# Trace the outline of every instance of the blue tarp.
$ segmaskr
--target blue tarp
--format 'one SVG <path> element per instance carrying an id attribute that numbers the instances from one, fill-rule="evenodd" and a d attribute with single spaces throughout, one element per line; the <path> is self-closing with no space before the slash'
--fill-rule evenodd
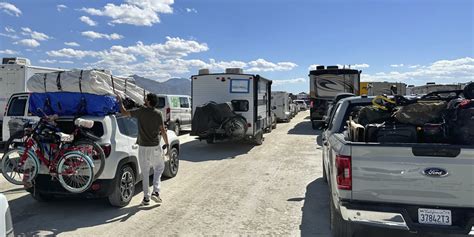
<path id="1" fill-rule="evenodd" d="M 52 115 L 56 114 L 60 116 L 82 116 L 86 115 L 93 116 L 102 116 L 119 112 L 119 105 L 116 97 L 112 96 L 91 94 L 87 93 L 65 92 L 48 92 L 44 93 L 30 93 L 29 110 L 33 115 L 42 117 L 44 114 L 48 115 Z"/>

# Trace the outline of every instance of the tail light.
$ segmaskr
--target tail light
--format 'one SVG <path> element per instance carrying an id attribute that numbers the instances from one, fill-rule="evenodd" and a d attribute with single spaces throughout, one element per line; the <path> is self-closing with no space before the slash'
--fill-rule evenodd
<path id="1" fill-rule="evenodd" d="M 103 150 L 106 158 L 108 158 L 110 156 L 111 152 L 111 145 L 109 144 L 103 144 L 105 145 L 101 145 L 101 147 Z"/>
<path id="2" fill-rule="evenodd" d="M 352 180 L 351 161 L 351 157 L 349 156 L 337 155 L 336 158 L 335 162 L 337 173 L 336 177 L 338 189 L 347 190 L 352 190 Z"/>

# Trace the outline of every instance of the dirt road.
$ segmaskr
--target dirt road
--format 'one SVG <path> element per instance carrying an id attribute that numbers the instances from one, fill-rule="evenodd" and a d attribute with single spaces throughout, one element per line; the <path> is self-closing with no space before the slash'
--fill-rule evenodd
<path id="1" fill-rule="evenodd" d="M 141 207 L 142 194 L 137 186 L 137 193 L 129 206 L 119 209 L 111 207 L 103 200 L 60 199 L 53 202 L 43 203 L 36 202 L 21 187 L 9 185 L 1 176 L 0 181 L 0 191 L 6 195 L 10 202 L 16 234 L 24 236 L 38 235 L 85 236 L 168 236 L 173 235 L 198 236 L 202 235 L 233 236 L 237 235 L 254 236 L 264 235 L 281 236 L 330 236 L 329 224 L 328 189 L 322 179 L 321 158 L 321 151 L 316 144 L 316 136 L 319 132 L 311 129 L 308 113 L 302 112 L 289 123 L 278 124 L 278 128 L 265 136 L 264 144 L 260 146 L 244 144 L 220 144 L 208 145 L 204 142 L 197 141 L 188 135 L 181 136 L 182 147 L 180 169 L 177 177 L 163 182 L 162 198 L 164 203 L 160 206 Z M 374 229 L 371 234 L 364 233 L 360 236 L 399 236 L 415 236 L 392 231 L 388 232 Z"/>

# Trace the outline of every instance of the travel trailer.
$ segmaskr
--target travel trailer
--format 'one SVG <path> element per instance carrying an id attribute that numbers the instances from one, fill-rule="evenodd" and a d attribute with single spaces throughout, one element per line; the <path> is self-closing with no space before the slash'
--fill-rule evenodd
<path id="1" fill-rule="evenodd" d="M 289 122 L 291 118 L 290 103 L 289 93 L 281 91 L 274 91 L 276 92 L 272 92 L 272 107 L 273 111 L 276 115 L 277 121 L 280 122 Z"/>
<path id="2" fill-rule="evenodd" d="M 191 76 L 192 86 L 192 130 L 191 135 L 198 136 L 200 140 L 205 140 L 209 143 L 213 143 L 218 140 L 250 140 L 259 145 L 263 143 L 263 133 L 268 130 L 271 130 L 272 123 L 271 96 L 271 89 L 272 81 L 264 78 L 259 75 L 248 74 L 244 74 L 242 69 L 234 68 L 229 68 L 223 73 L 211 73 L 206 69 L 200 70 L 198 75 Z"/>

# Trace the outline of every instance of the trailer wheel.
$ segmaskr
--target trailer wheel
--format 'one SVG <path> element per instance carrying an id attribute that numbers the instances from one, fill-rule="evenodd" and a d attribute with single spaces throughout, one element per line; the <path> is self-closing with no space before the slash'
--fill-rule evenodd
<path id="1" fill-rule="evenodd" d="M 256 134 L 254 138 L 254 143 L 257 145 L 262 145 L 263 143 L 264 138 L 263 137 L 263 132 L 260 132 Z"/>

